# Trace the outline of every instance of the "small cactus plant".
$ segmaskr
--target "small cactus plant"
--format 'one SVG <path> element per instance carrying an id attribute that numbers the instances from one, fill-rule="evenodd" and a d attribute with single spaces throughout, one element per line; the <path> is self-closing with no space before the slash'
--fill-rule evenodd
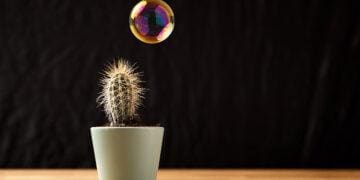
<path id="1" fill-rule="evenodd" d="M 140 85 L 139 73 L 135 73 L 136 67 L 130 64 L 125 59 L 114 60 L 113 64 L 109 65 L 105 71 L 103 79 L 101 80 L 102 90 L 97 100 L 99 104 L 104 106 L 104 109 L 110 123 L 108 124 L 111 126 L 134 126 L 139 125 L 140 122 L 138 117 L 137 110 L 141 103 L 141 101 L 144 90 Z"/>

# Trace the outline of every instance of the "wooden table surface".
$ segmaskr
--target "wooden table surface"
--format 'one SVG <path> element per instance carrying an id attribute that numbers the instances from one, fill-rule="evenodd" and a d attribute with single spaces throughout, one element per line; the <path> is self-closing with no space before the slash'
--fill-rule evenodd
<path id="1" fill-rule="evenodd" d="M 159 171 L 157 180 L 303 180 L 307 179 L 316 180 L 323 180 L 327 179 L 334 180 L 360 180 L 360 170 L 288 170 L 284 169 L 270 170 L 272 169 L 264 170 L 253 170 L 249 169 L 229 170 L 205 169 L 204 170 L 198 169 L 194 169 L 190 170 L 186 169 L 167 169 Z M 18 170 L 2 169 L 0 172 L 0 180 L 97 180 L 96 170 L 92 169 L 84 170 L 68 170 L 70 169 L 58 170 L 45 169 L 39 170 Z"/>

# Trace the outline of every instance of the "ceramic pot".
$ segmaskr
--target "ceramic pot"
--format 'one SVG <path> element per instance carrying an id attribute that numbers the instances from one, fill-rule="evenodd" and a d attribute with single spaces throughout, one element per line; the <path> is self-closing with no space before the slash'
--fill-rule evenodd
<path id="1" fill-rule="evenodd" d="M 91 134 L 95 157 L 99 180 L 156 180 L 159 163 L 164 129 L 163 127 L 91 127 Z"/>

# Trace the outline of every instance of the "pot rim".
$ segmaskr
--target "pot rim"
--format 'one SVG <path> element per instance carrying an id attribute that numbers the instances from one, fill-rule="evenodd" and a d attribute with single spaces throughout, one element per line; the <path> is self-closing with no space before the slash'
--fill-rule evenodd
<path id="1" fill-rule="evenodd" d="M 133 126 L 119 127 L 103 126 L 93 126 L 95 127 L 90 127 L 90 129 L 105 129 L 103 130 L 108 129 L 164 129 L 164 127 L 160 126 Z"/>

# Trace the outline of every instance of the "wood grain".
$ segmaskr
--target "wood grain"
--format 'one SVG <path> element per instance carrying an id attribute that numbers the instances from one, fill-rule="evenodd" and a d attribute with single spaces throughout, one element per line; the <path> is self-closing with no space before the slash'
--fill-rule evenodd
<path id="1" fill-rule="evenodd" d="M 188 169 L 177 170 L 173 169 L 167 169 L 165 170 L 160 170 L 158 174 L 158 180 L 303 180 L 307 179 L 316 180 L 355 180 L 360 179 L 360 170 L 288 170 L 284 169 L 280 170 L 259 170 L 261 169 L 253 170 L 244 169 L 238 170 L 195 169 L 190 170 Z M 0 170 L 0 180 L 97 180 L 97 175 L 96 170 L 92 169 L 72 170 L 65 169 L 63 170 L 41 169 L 43 170 Z"/>

